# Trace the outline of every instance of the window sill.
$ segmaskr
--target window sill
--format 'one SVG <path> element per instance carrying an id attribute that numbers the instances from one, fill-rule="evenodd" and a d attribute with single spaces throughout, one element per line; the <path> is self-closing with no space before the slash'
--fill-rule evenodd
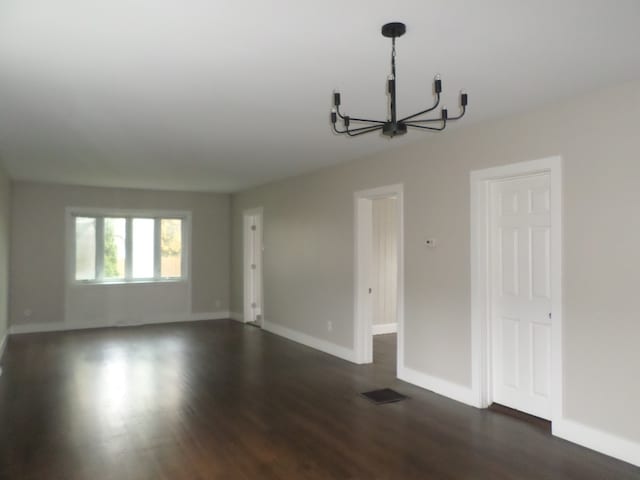
<path id="1" fill-rule="evenodd" d="M 153 279 L 130 280 L 96 281 L 80 281 L 74 280 L 71 282 L 72 286 L 111 286 L 134 285 L 152 285 L 181 284 L 187 283 L 188 279 L 186 278 L 179 278 L 177 279 L 159 279 L 161 280 Z"/>

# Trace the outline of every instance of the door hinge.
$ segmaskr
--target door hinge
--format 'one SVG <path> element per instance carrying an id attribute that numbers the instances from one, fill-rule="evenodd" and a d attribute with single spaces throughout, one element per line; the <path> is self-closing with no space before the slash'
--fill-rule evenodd
<path id="1" fill-rule="evenodd" d="M 257 229 L 256 225 L 252 225 L 251 228 L 252 231 L 256 231 Z"/>
<path id="2" fill-rule="evenodd" d="M 251 269 L 254 270 L 257 268 L 256 264 L 251 264 Z"/>

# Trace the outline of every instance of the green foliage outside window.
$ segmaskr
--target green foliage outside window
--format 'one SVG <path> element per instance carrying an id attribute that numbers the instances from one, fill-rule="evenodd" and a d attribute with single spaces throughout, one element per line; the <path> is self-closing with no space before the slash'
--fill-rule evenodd
<path id="1" fill-rule="evenodd" d="M 161 255 L 164 257 L 181 255 L 181 221 L 174 219 L 162 219 L 161 238 Z"/>
<path id="2" fill-rule="evenodd" d="M 105 231 L 104 236 L 104 276 L 108 278 L 111 277 L 118 277 L 120 273 L 118 270 L 117 259 L 117 248 L 115 238 L 114 229 L 111 222 L 105 222 L 104 227 Z"/>

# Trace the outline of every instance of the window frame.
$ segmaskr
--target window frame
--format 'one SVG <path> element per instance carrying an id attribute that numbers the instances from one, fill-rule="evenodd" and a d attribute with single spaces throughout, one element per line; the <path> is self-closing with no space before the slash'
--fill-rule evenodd
<path id="1" fill-rule="evenodd" d="M 191 246 L 191 219 L 192 215 L 190 211 L 156 210 L 118 209 L 77 207 L 68 207 L 65 212 L 66 224 L 67 280 L 74 285 L 107 285 L 183 283 L 190 281 L 189 261 Z M 126 227 L 125 252 L 125 278 L 104 279 L 104 218 L 124 218 Z M 76 242 L 75 217 L 96 218 L 96 278 L 91 280 L 79 280 L 75 279 L 76 271 Z M 133 246 L 133 239 L 132 235 L 134 218 L 154 219 L 155 223 L 154 234 L 154 276 L 145 278 L 133 278 L 133 260 L 132 256 Z M 181 237 L 181 277 L 161 277 L 161 252 L 159 247 L 161 239 L 161 219 L 178 219 L 182 220 Z"/>

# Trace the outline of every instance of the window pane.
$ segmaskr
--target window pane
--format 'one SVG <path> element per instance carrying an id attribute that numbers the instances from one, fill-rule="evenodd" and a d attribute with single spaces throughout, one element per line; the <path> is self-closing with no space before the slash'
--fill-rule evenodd
<path id="1" fill-rule="evenodd" d="M 161 277 L 166 278 L 176 278 L 182 276 L 181 268 L 182 260 L 182 219 L 161 219 L 161 239 L 160 246 L 161 268 Z"/>
<path id="2" fill-rule="evenodd" d="M 117 279 L 124 278 L 125 274 L 125 259 L 126 237 L 126 220 L 123 218 L 104 218 L 104 279 Z"/>
<path id="3" fill-rule="evenodd" d="M 154 230 L 155 220 L 148 218 L 133 218 L 132 222 L 132 274 L 133 278 L 154 278 Z"/>
<path id="4" fill-rule="evenodd" d="M 95 280 L 96 243 L 96 218 L 75 217 L 75 280 Z"/>

